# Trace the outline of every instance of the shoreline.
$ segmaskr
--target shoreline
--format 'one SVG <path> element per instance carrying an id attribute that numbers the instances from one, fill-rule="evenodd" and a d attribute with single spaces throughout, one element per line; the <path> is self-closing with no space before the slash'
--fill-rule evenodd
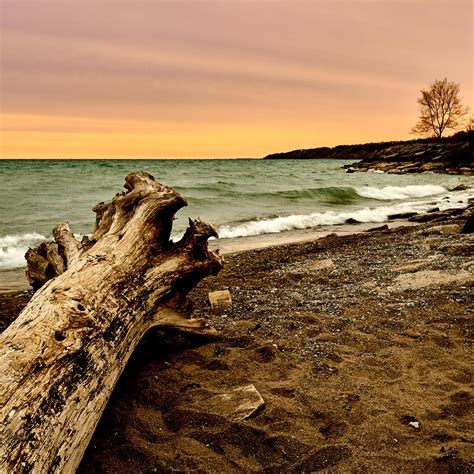
<path id="1" fill-rule="evenodd" d="M 474 175 L 473 155 L 474 145 L 474 130 L 458 132 L 452 136 L 439 139 L 432 138 L 347 145 L 296 150 L 268 155 L 264 159 L 276 160 L 281 159 L 311 160 L 316 159 L 353 159 L 354 163 L 342 166 L 348 172 L 374 170 L 397 174 L 432 172 L 432 173 L 464 175 L 469 176 Z"/>
<path id="2" fill-rule="evenodd" d="M 26 277 L 26 265 L 25 267 L 9 269 L 0 270 L 0 294 L 5 294 L 31 290 L 31 288 Z"/>
<path id="3" fill-rule="evenodd" d="M 77 474 L 107 467 L 108 472 L 150 471 L 249 472 L 471 472 L 473 467 L 469 438 L 474 402 L 471 389 L 474 361 L 470 349 L 472 340 L 472 314 L 474 275 L 472 256 L 472 234 L 459 234 L 463 219 L 455 219 L 450 223 L 402 227 L 388 231 L 326 237 L 319 240 L 232 254 L 220 275 L 204 280 L 190 293 L 199 315 L 220 331 L 221 339 L 204 343 L 177 336 L 153 334 L 145 340 L 123 375 L 86 452 Z M 252 383 L 266 404 L 256 416 L 242 422 L 231 421 L 208 405 L 209 398 Z M 232 295 L 233 307 L 213 314 L 207 304 L 207 292 L 227 288 Z"/>
<path id="4" fill-rule="evenodd" d="M 284 232 L 244 237 L 221 239 L 214 239 L 209 241 L 209 248 L 213 251 L 217 251 L 223 255 L 229 255 L 272 247 L 312 241 L 326 237 L 331 234 L 339 236 L 351 235 L 366 232 L 372 228 L 387 225 L 388 229 L 392 229 L 401 226 L 409 226 L 418 225 L 417 223 L 413 223 L 406 220 L 394 220 L 389 222 L 377 223 L 342 224 L 333 226 L 323 226 L 316 228 L 286 231 Z M 26 265 L 24 267 L 0 270 L 0 294 L 6 294 L 32 290 L 25 275 Z"/>
<path id="5" fill-rule="evenodd" d="M 320 239 L 228 254 L 226 265 L 217 276 L 204 279 L 191 293 L 197 314 L 221 332 L 218 340 L 207 340 L 151 331 L 139 345 L 116 386 L 77 473 L 177 471 L 222 472 L 312 472 L 317 470 L 375 472 L 470 472 L 473 468 L 470 438 L 474 400 L 471 389 L 474 378 L 472 348 L 474 295 L 474 234 L 460 234 L 467 216 L 414 225 L 399 220 L 395 229 L 337 236 L 332 233 Z M 252 383 L 265 402 L 264 408 L 247 421 L 232 421 L 208 404 L 209 398 Z M 31 293 L 0 295 L 0 322 L 5 327 L 27 303 Z M 229 289 L 233 305 L 222 311 L 211 311 L 208 304 L 208 291 Z"/>

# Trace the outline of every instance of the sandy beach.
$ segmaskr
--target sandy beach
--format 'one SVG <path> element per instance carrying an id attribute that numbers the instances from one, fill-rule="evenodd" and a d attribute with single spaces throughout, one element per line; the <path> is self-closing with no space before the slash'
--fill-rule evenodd
<path id="1" fill-rule="evenodd" d="M 307 229 L 274 234 L 268 234 L 238 238 L 222 239 L 211 239 L 209 242 L 209 248 L 214 251 L 218 251 L 223 255 L 228 255 L 251 250 L 256 250 L 273 246 L 304 242 L 310 241 L 325 237 L 330 234 L 335 234 L 339 236 L 351 235 L 366 231 L 378 225 L 371 223 L 360 223 L 358 224 L 352 224 L 322 227 L 318 229 Z M 0 294 L 25 291 L 32 289 L 26 277 L 26 267 L 22 268 L 4 269 L 0 271 Z M 417 225 L 403 220 L 388 222 L 387 227 L 392 229 L 402 225 Z"/>
<path id="2" fill-rule="evenodd" d="M 210 341 L 179 335 L 151 333 L 141 343 L 120 380 L 83 459 L 79 472 L 334 472 L 470 472 L 473 468 L 472 324 L 474 271 L 472 234 L 459 233 L 465 218 L 456 218 L 444 222 L 339 236 L 332 234 L 321 239 L 240 252 L 226 257 L 226 264 L 219 276 L 206 279 L 191 294 L 198 312 L 220 331 L 220 339 Z M 215 396 L 252 383 L 265 402 L 265 407 L 248 420 L 234 421 L 223 415 L 209 402 Z M 30 292 L 0 295 L 0 315 L 4 328 L 29 300 Z M 233 307 L 219 312 L 211 312 L 207 300 L 209 290 L 230 289 Z"/>
<path id="3" fill-rule="evenodd" d="M 474 90 L 472 78 L 472 2 L 458 1 L 362 1 L 218 0 L 65 2 L 46 0 L 1 2 L 0 209 L 0 474 L 301 473 L 386 474 L 474 473 Z"/>

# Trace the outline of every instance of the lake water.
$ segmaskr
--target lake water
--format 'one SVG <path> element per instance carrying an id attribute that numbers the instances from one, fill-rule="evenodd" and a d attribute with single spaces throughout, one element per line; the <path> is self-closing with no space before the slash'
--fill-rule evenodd
<path id="1" fill-rule="evenodd" d="M 385 222 L 391 214 L 412 211 L 423 211 L 435 207 L 466 207 L 469 198 L 474 198 L 474 183 L 472 177 L 449 175 L 423 174 L 395 175 L 369 172 L 348 174 L 340 167 L 352 161 L 330 160 L 49 160 L 2 160 L 0 164 L 0 270 L 24 266 L 24 254 L 28 247 L 50 237 L 53 225 L 64 220 L 69 220 L 73 232 L 82 235 L 92 233 L 95 216 L 91 209 L 97 202 L 110 200 L 122 188 L 125 175 L 132 171 L 147 171 L 162 183 L 172 186 L 188 200 L 188 206 L 178 212 L 173 235 L 177 239 L 187 225 L 187 217 L 199 217 L 215 226 L 222 239 L 339 225 L 352 218 L 360 222 Z M 471 186 L 467 191 L 451 191 L 460 184 Z"/>

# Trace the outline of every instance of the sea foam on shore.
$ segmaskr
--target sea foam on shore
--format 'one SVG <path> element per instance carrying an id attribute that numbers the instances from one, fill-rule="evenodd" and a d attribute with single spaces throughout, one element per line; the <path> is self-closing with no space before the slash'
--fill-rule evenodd
<path id="1" fill-rule="evenodd" d="M 34 232 L 21 235 L 8 235 L 0 238 L 0 270 L 24 267 L 26 264 L 24 255 L 28 248 L 36 245 L 47 238 L 39 233 Z"/>
<path id="2" fill-rule="evenodd" d="M 178 240 L 186 229 L 189 217 L 198 217 L 214 226 L 222 239 L 228 239 L 279 233 L 304 229 L 322 230 L 324 226 L 339 226 L 348 222 L 378 223 L 387 221 L 390 216 L 410 212 L 424 212 L 434 208 L 459 207 L 466 206 L 470 197 L 474 197 L 472 178 L 463 176 L 423 174 L 397 175 L 369 173 L 345 173 L 340 167 L 346 160 L 202 160 L 188 161 L 172 160 L 74 161 L 58 160 L 41 162 L 7 160 L 0 162 L 0 171 L 4 177 L 1 190 L 8 199 L 0 199 L 0 270 L 25 267 L 24 255 L 28 248 L 50 238 L 54 225 L 65 220 L 69 221 L 72 232 L 85 235 L 92 233 L 94 218 L 90 208 L 97 202 L 110 200 L 122 187 L 124 178 L 130 171 L 138 169 L 150 172 L 162 183 L 172 186 L 186 198 L 188 206 L 179 211 L 173 224 L 173 240 Z M 35 189 L 25 194 L 24 189 Z M 18 203 L 14 208 L 10 202 Z"/>
<path id="3" fill-rule="evenodd" d="M 359 196 L 377 200 L 400 200 L 414 198 L 420 198 L 430 196 L 434 196 L 445 193 L 449 190 L 446 187 L 441 185 L 410 185 L 406 186 L 387 186 L 380 188 L 370 186 L 360 187 L 356 188 L 356 191 Z"/>
<path id="4" fill-rule="evenodd" d="M 257 218 L 234 224 L 216 225 L 220 239 L 231 239 L 307 229 L 316 229 L 329 226 L 338 226 L 348 223 L 382 223 L 389 220 L 390 216 L 408 213 L 424 213 L 435 208 L 440 210 L 460 208 L 466 207 L 470 199 L 474 199 L 474 188 L 469 188 L 458 191 L 450 191 L 443 185 L 410 185 L 408 186 L 388 186 L 380 188 L 369 186 L 354 188 L 352 191 L 374 203 L 376 205 L 360 208 L 352 207 L 346 210 L 330 210 L 305 214 L 295 214 L 276 216 L 268 218 Z M 9 235 L 0 238 L 0 270 L 20 268 L 25 266 L 24 256 L 27 250 L 49 238 L 35 231 L 30 233 Z M 173 232 L 173 240 L 177 241 L 181 238 L 182 232 Z M 377 206 L 375 201 L 388 202 Z M 75 234 L 79 240 L 83 236 Z"/>
<path id="5" fill-rule="evenodd" d="M 232 238 L 283 232 L 293 230 L 344 224 L 348 222 L 369 223 L 380 223 L 388 221 L 391 216 L 408 213 L 423 213 L 435 208 L 441 211 L 448 209 L 461 209 L 466 207 L 470 199 L 474 198 L 474 189 L 449 193 L 443 186 L 407 186 L 409 187 L 365 188 L 360 191 L 373 199 L 382 200 L 402 200 L 408 197 L 433 197 L 433 199 L 420 201 L 413 201 L 375 207 L 370 207 L 342 212 L 331 211 L 281 216 L 268 219 L 260 219 L 242 223 L 234 226 L 220 226 L 219 231 L 220 238 Z"/>

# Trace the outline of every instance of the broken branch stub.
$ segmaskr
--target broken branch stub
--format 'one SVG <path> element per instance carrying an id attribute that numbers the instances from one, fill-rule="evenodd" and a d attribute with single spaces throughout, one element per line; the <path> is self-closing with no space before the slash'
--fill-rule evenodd
<path id="1" fill-rule="evenodd" d="M 0 464 L 4 472 L 73 472 L 78 465 L 115 385 L 130 356 L 143 335 L 152 327 L 180 330 L 197 334 L 213 335 L 217 332 L 203 320 L 192 317 L 187 294 L 202 278 L 219 272 L 223 264 L 222 258 L 207 249 L 207 238 L 217 235 L 212 227 L 198 220 L 192 220 L 183 238 L 176 243 L 170 240 L 173 215 L 187 203 L 176 191 L 160 184 L 149 173 L 131 173 L 125 179 L 126 192 L 119 194 L 110 202 L 95 205 L 96 225 L 91 238 L 78 243 L 66 222 L 56 226 L 53 233 L 55 242 L 44 243 L 26 253 L 28 277 L 37 291 L 20 315 L 0 337 Z"/>

